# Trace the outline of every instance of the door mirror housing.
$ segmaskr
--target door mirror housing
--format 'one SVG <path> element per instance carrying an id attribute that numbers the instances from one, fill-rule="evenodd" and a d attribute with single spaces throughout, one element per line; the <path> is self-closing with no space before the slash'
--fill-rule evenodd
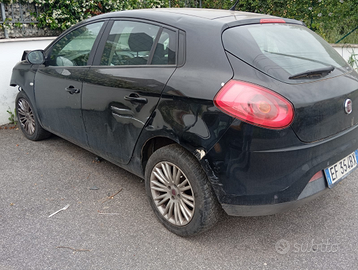
<path id="1" fill-rule="evenodd" d="M 45 60 L 45 59 L 44 55 L 43 50 L 36 50 L 29 52 L 26 57 L 27 61 L 32 64 L 35 65 L 39 65 L 44 64 Z"/>

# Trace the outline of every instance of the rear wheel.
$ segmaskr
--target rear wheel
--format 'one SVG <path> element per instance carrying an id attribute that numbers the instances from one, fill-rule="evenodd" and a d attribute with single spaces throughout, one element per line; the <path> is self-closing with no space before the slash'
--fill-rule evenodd
<path id="1" fill-rule="evenodd" d="M 25 137 L 31 140 L 35 141 L 44 139 L 50 136 L 50 133 L 42 128 L 38 120 L 32 105 L 25 93 L 22 91 L 20 91 L 17 96 L 16 101 L 16 111 L 19 124 L 22 131 Z"/>
<path id="2" fill-rule="evenodd" d="M 182 236 L 188 236 L 200 233 L 208 229 L 217 222 L 220 212 L 220 207 L 205 174 L 198 161 L 184 149 L 177 145 L 170 145 L 159 149 L 151 156 L 146 167 L 145 179 L 146 181 L 146 191 L 153 209 L 156 215 L 161 222 L 167 229 L 176 234 Z"/>

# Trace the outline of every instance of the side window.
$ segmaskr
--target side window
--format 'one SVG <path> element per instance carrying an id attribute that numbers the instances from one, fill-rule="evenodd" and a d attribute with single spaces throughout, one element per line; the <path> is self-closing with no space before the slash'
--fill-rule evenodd
<path id="1" fill-rule="evenodd" d="M 154 53 L 151 65 L 171 65 L 176 64 L 176 34 L 174 31 L 167 29 L 164 28 L 159 39 L 157 46 Z"/>
<path id="2" fill-rule="evenodd" d="M 152 64 L 156 65 L 169 64 L 175 64 L 175 39 L 176 33 L 173 31 L 164 29 L 162 32 L 160 27 L 150 24 L 140 22 L 126 21 L 116 21 L 113 25 L 106 42 L 103 53 L 101 58 L 100 65 L 108 66 L 129 65 L 143 65 Z M 152 59 L 151 53 L 154 42 L 157 38 L 158 34 L 160 34 L 159 40 L 157 44 Z"/>
<path id="3" fill-rule="evenodd" d="M 49 61 L 49 65 L 54 66 L 86 66 L 89 56 L 90 52 L 103 24 L 103 22 L 96 23 L 84 26 L 69 33 L 63 37 L 54 45 L 50 54 Z"/>

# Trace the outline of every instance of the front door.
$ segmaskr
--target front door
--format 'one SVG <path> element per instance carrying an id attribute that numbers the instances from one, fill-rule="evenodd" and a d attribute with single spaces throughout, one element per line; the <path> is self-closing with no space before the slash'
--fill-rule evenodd
<path id="1" fill-rule="evenodd" d="M 36 104 L 39 118 L 43 126 L 50 131 L 78 144 L 85 145 L 87 140 L 85 133 L 81 110 L 82 88 L 83 83 L 82 81 L 89 69 L 88 60 L 93 46 L 97 37 L 100 32 L 103 22 L 98 22 L 83 26 L 72 31 L 67 34 L 60 39 L 47 51 L 47 59 L 45 64 L 38 69 L 35 78 L 35 92 Z"/>

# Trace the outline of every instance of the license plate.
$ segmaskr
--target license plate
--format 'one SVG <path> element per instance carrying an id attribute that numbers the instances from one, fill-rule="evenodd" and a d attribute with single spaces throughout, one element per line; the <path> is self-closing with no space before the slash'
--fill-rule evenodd
<path id="1" fill-rule="evenodd" d="M 325 174 L 328 184 L 329 188 L 333 187 L 333 186 L 345 177 L 352 171 L 357 167 L 358 154 L 358 150 L 357 150 L 352 153 L 328 168 L 324 169 Z"/>

